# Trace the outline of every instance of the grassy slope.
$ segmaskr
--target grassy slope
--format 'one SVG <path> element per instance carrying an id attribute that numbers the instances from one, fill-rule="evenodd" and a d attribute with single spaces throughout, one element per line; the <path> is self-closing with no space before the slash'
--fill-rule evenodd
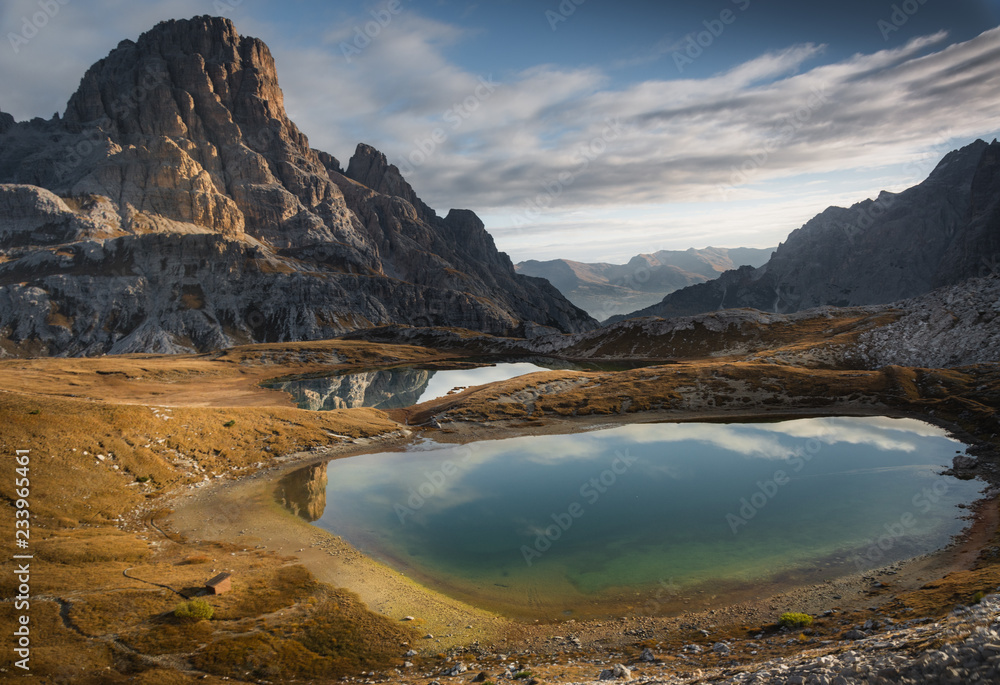
<path id="1" fill-rule="evenodd" d="M 195 678 L 177 671 L 190 668 L 184 658 L 157 655 L 196 653 L 190 660 L 202 671 L 222 676 L 259 678 L 276 675 L 330 678 L 391 664 L 408 633 L 364 608 L 350 593 L 316 582 L 295 560 L 215 542 L 157 539 L 119 529 L 117 521 L 141 504 L 153 508 L 163 492 L 219 474 L 248 472 L 280 455 L 337 440 L 330 435 L 365 437 L 388 433 L 399 427 L 382 412 L 368 408 L 316 413 L 281 407 L 175 407 L 163 409 L 91 399 L 67 399 L 59 395 L 115 396 L 124 380 L 106 372 L 118 368 L 162 404 L 173 404 L 199 386 L 212 396 L 212 381 L 237 378 L 246 396 L 283 396 L 256 388 L 257 379 L 275 374 L 274 356 L 288 363 L 281 370 L 315 370 L 315 346 L 287 346 L 279 352 L 262 345 L 229 352 L 214 360 L 203 357 L 9 361 L 0 363 L 0 444 L 0 498 L 13 502 L 14 450 L 30 450 L 32 584 L 33 672 L 42 682 L 71 679 L 75 682 L 186 682 Z M 187 625 L 171 617 L 175 606 L 213 574 L 213 566 L 224 554 L 226 567 L 235 568 L 233 593 L 210 599 L 217 613 L 211 622 Z M 339 360 L 366 363 L 437 357 L 431 350 L 354 344 L 338 345 Z M 8 599 L 17 593 L 12 574 L 0 576 L 0 594 Z M 14 530 L 14 508 L 0 507 L 0 527 Z M 16 620 L 11 601 L 0 604 L 4 630 Z M 12 673 L 13 654 L 7 649 L 0 658 L 0 668 Z M 225 403 L 225 393 L 214 396 L 216 405 Z"/>
<path id="2" fill-rule="evenodd" d="M 330 435 L 374 436 L 400 427 L 383 412 L 367 409 L 314 413 L 274 405 L 288 402 L 282 395 L 256 387 L 263 378 L 328 369 L 333 364 L 371 364 L 440 359 L 441 354 L 427 348 L 335 342 L 243 347 L 213 356 L 30 360 L 0 361 L 0 496 L 11 502 L 14 449 L 31 449 L 32 508 L 34 672 L 43 682 L 71 679 L 75 682 L 188 682 L 190 666 L 216 677 L 267 678 L 279 674 L 319 680 L 389 665 L 408 635 L 365 609 L 351 594 L 314 581 L 294 560 L 217 541 L 196 542 L 121 530 L 115 523 L 128 512 L 145 504 L 154 531 L 157 499 L 165 492 L 216 474 L 249 472 L 278 455 L 331 441 Z M 680 363 L 617 373 L 547 372 L 467 391 L 396 416 L 419 420 L 436 414 L 463 420 L 527 423 L 577 415 L 626 413 L 654 409 L 750 414 L 793 407 L 892 408 L 937 416 L 985 439 L 997 432 L 995 409 L 1000 403 L 1000 370 L 996 365 L 950 370 L 888 368 L 877 371 L 850 370 L 820 352 L 849 343 L 853 329 L 812 323 L 802 330 L 785 330 L 771 339 L 777 354 L 754 352 L 754 361 L 739 361 L 737 357 L 688 359 Z M 217 613 L 211 622 L 180 623 L 169 615 L 184 594 L 203 583 L 223 557 L 234 573 L 234 593 L 211 599 Z M 944 579 L 910 602 L 933 607 L 1000 580 L 996 559 L 984 554 L 972 571 Z M 15 619 L 11 602 L 0 603 L 3 630 Z M 13 508 L 0 507 L 0 526 L 13 531 Z M 15 590 L 10 574 L 0 579 L 2 595 L 10 598 Z M 11 654 L 4 653 L 0 667 L 11 673 Z M 790 357 L 813 368 L 785 363 Z"/>

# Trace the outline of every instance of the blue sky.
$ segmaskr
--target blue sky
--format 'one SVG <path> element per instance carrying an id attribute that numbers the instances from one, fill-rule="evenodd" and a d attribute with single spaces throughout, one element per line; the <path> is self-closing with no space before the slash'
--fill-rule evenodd
<path id="1" fill-rule="evenodd" d="M 226 0 L 131 1 L 123 0 L 8 0 L 1 9 L 0 108 L 21 119 L 61 112 L 87 66 L 108 53 L 121 39 L 136 37 L 162 19 L 212 14 L 231 17 L 242 34 L 263 38 L 275 55 L 287 109 L 313 145 L 347 162 L 358 141 L 373 144 L 399 166 L 422 198 L 442 214 L 454 206 L 476 210 L 503 249 L 515 259 L 562 257 L 587 261 L 623 261 L 635 253 L 711 245 L 771 247 L 829 204 L 848 204 L 921 181 L 945 152 L 980 137 L 992 139 L 1000 127 L 1000 0 L 938 0 L 811 2 L 784 0 L 701 0 L 657 3 L 602 0 L 497 0 L 490 2 L 379 0 L 373 2 Z M 9 37 L 46 6 L 50 15 L 29 42 L 14 45 Z"/>

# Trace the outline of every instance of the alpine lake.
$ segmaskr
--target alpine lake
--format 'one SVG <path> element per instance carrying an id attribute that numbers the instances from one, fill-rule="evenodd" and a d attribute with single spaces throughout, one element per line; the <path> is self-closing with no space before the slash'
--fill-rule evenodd
<path id="1" fill-rule="evenodd" d="M 482 607 L 522 620 L 607 617 L 623 610 L 659 616 L 684 611 L 703 596 L 738 598 L 863 572 L 944 548 L 968 525 L 967 505 L 976 499 L 984 484 L 941 474 L 965 447 L 942 429 L 919 420 L 877 417 L 808 418 L 756 423 L 633 423 L 562 435 L 525 436 L 455 445 L 420 439 L 400 450 L 342 458 L 293 472 L 280 480 L 275 496 L 291 510 L 421 584 Z M 528 366 L 501 364 L 475 376 L 443 376 L 452 372 L 402 369 L 410 377 L 400 386 L 398 370 L 380 371 L 383 389 L 410 387 L 398 401 L 409 404 L 465 386 L 511 377 Z M 369 376 L 353 386 L 364 391 L 339 395 L 341 402 L 361 401 L 373 384 Z M 341 389 L 347 376 L 303 379 L 304 383 L 333 382 Z M 312 409 L 337 404 L 311 395 Z"/>

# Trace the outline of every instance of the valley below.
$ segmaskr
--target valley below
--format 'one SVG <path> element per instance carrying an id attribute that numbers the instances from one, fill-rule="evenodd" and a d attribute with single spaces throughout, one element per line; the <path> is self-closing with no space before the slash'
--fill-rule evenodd
<path id="1" fill-rule="evenodd" d="M 403 683 L 464 682 L 476 674 L 545 682 L 591 682 L 618 663 L 645 682 L 726 682 L 770 664 L 846 653 L 884 639 L 884 632 L 954 622 L 953 609 L 1000 585 L 997 435 L 1000 368 L 987 362 L 942 368 L 867 364 L 857 352 L 883 328 L 907 320 L 905 310 L 821 310 L 765 322 L 737 311 L 707 316 L 668 336 L 649 319 L 591 333 L 524 341 L 450 329 L 382 328 L 331 341 L 253 345 L 198 355 L 132 355 L 78 359 L 13 359 L 0 362 L 0 405 L 5 453 L 28 449 L 31 456 L 36 639 L 40 676 L 56 682 L 274 681 L 350 678 Z M 915 420 L 968 446 L 946 473 L 977 485 L 963 533 L 941 550 L 883 564 L 875 554 L 852 570 L 831 574 L 808 564 L 752 582 L 677 583 L 671 577 L 577 615 L 548 612 L 543 596 L 535 616 L 493 605 L 457 586 L 398 570 L 398 563 L 363 554 L 344 537 L 308 523 L 323 513 L 316 501 L 328 463 L 427 443 L 459 446 L 524 436 L 564 436 L 634 426 L 795 422 L 808 417 L 883 417 Z M 321 411 L 298 409 L 290 393 L 265 387 L 283 379 L 412 366 L 443 368 L 489 366 L 491 355 L 512 352 L 563 358 L 567 365 L 456 390 L 415 406 L 387 409 L 357 406 Z M 215 611 L 212 620 L 192 624 L 173 619 L 174 608 L 214 574 L 232 573 L 232 592 L 208 598 Z M 807 630 L 782 628 L 777 621 L 784 612 L 805 612 L 815 619 Z M 304 467 L 312 474 L 292 498 L 280 486 Z"/>

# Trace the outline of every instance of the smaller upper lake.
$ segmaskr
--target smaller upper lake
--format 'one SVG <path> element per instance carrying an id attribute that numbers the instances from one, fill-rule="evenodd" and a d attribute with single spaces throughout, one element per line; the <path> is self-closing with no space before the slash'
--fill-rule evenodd
<path id="1" fill-rule="evenodd" d="M 372 407 L 382 409 L 398 409 L 440 398 L 462 389 L 506 380 L 531 373 L 556 369 L 589 370 L 618 370 L 638 365 L 619 362 L 613 365 L 594 363 L 572 363 L 559 360 L 534 358 L 529 361 L 501 361 L 477 366 L 467 363 L 461 368 L 446 368 L 416 365 L 317 376 L 313 375 L 265 383 L 262 387 L 289 392 L 299 408 L 319 411 L 359 407 Z"/>

